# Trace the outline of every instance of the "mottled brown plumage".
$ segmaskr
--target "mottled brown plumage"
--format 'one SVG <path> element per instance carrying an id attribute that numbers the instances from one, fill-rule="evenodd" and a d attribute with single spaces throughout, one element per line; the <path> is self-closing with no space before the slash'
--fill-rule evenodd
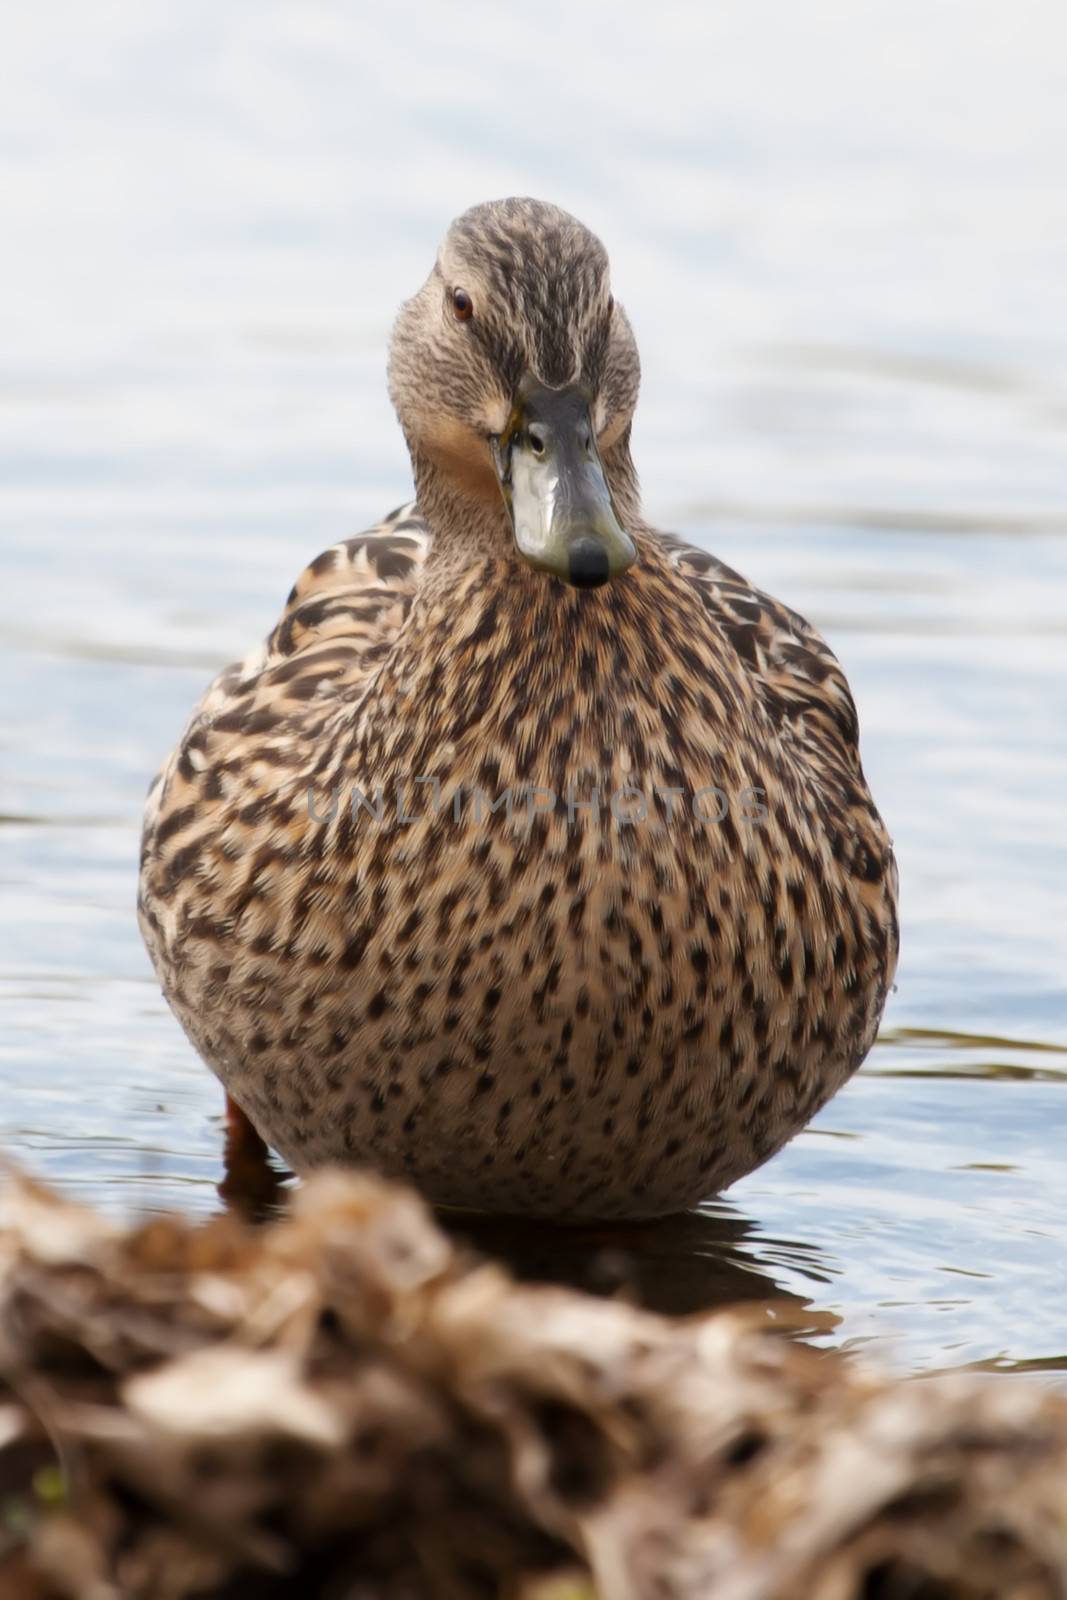
<path id="1" fill-rule="evenodd" d="M 329 549 L 303 572 L 267 645 L 213 683 L 153 788 L 146 813 L 140 895 L 141 926 L 168 999 L 192 1040 L 264 1137 L 299 1171 L 333 1159 L 364 1161 L 413 1180 L 435 1201 L 556 1215 L 642 1215 L 679 1209 L 721 1189 L 778 1150 L 849 1077 L 872 1045 L 897 960 L 896 875 L 890 843 L 862 776 L 854 705 L 840 666 L 813 627 L 709 555 L 656 532 L 642 519 L 628 440 L 639 375 L 632 333 L 610 295 L 603 247 L 571 217 L 530 200 L 477 207 L 452 227 L 430 279 L 397 319 L 390 388 L 411 452 L 418 498 L 365 535 Z M 526 566 L 516 548 L 487 442 L 504 432 L 523 373 L 585 393 L 617 517 L 638 548 L 636 565 L 604 587 L 582 591 Z M 459 322 L 450 297 L 461 284 L 475 315 Z"/>

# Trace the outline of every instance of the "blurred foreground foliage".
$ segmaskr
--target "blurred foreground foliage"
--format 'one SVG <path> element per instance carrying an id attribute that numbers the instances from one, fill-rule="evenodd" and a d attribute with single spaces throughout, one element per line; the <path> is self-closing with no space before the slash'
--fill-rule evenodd
<path id="1" fill-rule="evenodd" d="M 17 1176 L 0 1200 L 0 1597 L 4 1600 L 271 1600 L 275 1595 L 330 1600 L 851 1600 L 1060 1600 L 1067 1595 L 1067 1401 L 1030 1382 L 971 1376 L 891 1382 L 771 1331 L 752 1309 L 671 1319 L 562 1288 L 517 1285 L 504 1269 L 452 1246 L 413 1193 L 362 1175 L 325 1173 L 305 1184 L 285 1217 L 258 1229 L 229 1214 L 203 1224 L 168 1216 L 125 1231 Z"/>

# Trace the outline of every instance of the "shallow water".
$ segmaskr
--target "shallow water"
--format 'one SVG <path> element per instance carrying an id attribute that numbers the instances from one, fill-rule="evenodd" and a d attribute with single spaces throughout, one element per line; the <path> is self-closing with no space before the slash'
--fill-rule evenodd
<path id="1" fill-rule="evenodd" d="M 62 0 L 8 29 L 0 146 L 6 236 L 0 410 L 3 936 L 0 1143 L 34 1170 L 118 1212 L 173 1204 L 211 1212 L 221 1171 L 220 1094 L 164 1007 L 139 942 L 133 911 L 139 811 L 145 786 L 211 672 L 264 634 L 302 563 L 407 496 L 406 461 L 383 389 L 384 350 L 394 306 L 424 276 L 443 225 L 468 203 L 502 192 L 535 192 L 569 206 L 603 234 L 642 348 L 646 378 L 634 441 L 650 515 L 712 549 L 818 623 L 845 664 L 860 708 L 865 766 L 901 860 L 904 953 L 882 1040 L 857 1078 L 786 1151 L 697 1218 L 594 1245 L 601 1273 L 626 1249 L 652 1299 L 678 1307 L 738 1297 L 794 1296 L 826 1337 L 922 1370 L 973 1362 L 1067 1372 L 1067 1175 L 1067 187 L 1067 59 L 1055 4 L 949 7 L 752 4 L 717 18 L 672 5 L 582 13 L 550 3 L 501 25 L 497 7 L 396 8 L 365 23 L 344 6 L 115 4 L 84 9 Z M 587 1241 L 552 1233 L 508 1244 L 531 1271 L 572 1273 Z"/>

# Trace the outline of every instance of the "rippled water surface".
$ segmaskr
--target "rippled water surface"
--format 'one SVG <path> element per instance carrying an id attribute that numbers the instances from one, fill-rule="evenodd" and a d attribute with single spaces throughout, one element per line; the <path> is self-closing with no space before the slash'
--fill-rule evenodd
<path id="1" fill-rule="evenodd" d="M 896 841 L 902 877 L 903 957 L 882 1040 L 859 1076 L 784 1153 L 695 1218 L 623 1239 L 652 1298 L 677 1306 L 780 1293 L 798 1298 L 837 1343 L 876 1342 L 885 1357 L 922 1370 L 968 1362 L 1067 1370 L 1067 842 L 1067 51 L 1057 5 L 750 4 L 715 17 L 687 7 L 539 8 L 509 17 L 474 3 L 363 18 L 343 4 L 65 4 L 23 12 L 6 32 L 0 144 L 6 263 L 0 350 L 0 504 L 3 721 L 0 1142 L 34 1170 L 111 1209 L 218 1206 L 221 1094 L 165 1009 L 139 941 L 133 908 L 142 791 L 211 672 L 264 634 L 303 562 L 407 496 L 406 458 L 384 394 L 384 351 L 394 306 L 421 281 L 445 223 L 469 202 L 526 191 L 564 203 L 602 233 L 642 348 L 645 379 L 634 444 L 650 515 L 709 547 L 818 623 L 846 666 L 860 707 L 865 767 Z M 548 1233 L 522 1246 L 536 1271 L 566 1270 L 581 1241 Z"/>

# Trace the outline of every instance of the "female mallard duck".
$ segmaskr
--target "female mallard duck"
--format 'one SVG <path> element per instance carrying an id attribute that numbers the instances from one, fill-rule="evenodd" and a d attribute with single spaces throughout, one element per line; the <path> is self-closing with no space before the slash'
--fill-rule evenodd
<path id="1" fill-rule="evenodd" d="M 873 1042 L 897 957 L 896 873 L 890 842 L 863 779 L 853 698 L 838 663 L 813 627 L 711 556 L 654 530 L 643 520 L 629 443 L 640 370 L 631 325 L 611 294 L 603 245 L 573 218 L 548 204 L 514 199 L 473 208 L 452 225 L 425 286 L 402 308 L 391 343 L 390 392 L 410 450 L 418 498 L 370 531 L 322 553 L 301 575 L 267 644 L 213 683 L 148 797 L 139 914 L 168 1001 L 234 1103 L 295 1169 L 357 1159 L 413 1181 L 435 1202 L 558 1215 L 613 1216 L 670 1213 L 717 1192 L 776 1152 L 855 1071 Z"/>

